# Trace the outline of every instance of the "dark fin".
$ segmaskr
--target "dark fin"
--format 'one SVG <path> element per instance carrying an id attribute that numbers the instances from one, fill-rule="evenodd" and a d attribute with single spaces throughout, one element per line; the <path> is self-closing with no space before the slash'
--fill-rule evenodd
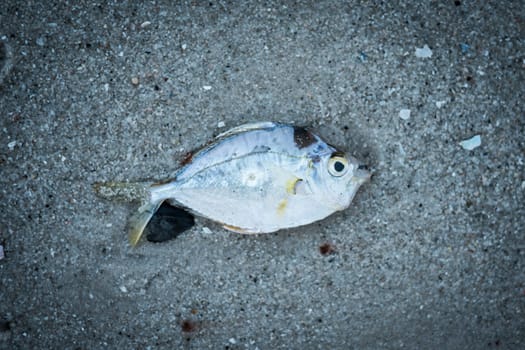
<path id="1" fill-rule="evenodd" d="M 315 137 L 311 132 L 306 129 L 302 127 L 295 126 L 293 127 L 294 133 L 294 142 L 299 149 L 301 149 L 307 147 L 311 145 L 317 141 Z"/>
<path id="2" fill-rule="evenodd" d="M 147 225 L 145 229 L 146 237 L 148 241 L 158 243 L 167 241 L 175 238 L 182 233 L 193 227 L 195 222 L 193 215 L 183 209 L 172 206 L 168 203 L 164 202 L 152 217 Z"/>

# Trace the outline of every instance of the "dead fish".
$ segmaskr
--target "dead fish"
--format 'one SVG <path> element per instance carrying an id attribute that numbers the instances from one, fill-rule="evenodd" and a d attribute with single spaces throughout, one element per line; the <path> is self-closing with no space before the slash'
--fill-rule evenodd
<path id="1" fill-rule="evenodd" d="M 259 122 L 239 126 L 221 134 L 212 142 L 187 158 L 184 166 L 177 171 L 171 180 L 160 183 L 95 183 L 95 191 L 104 198 L 132 200 L 141 197 L 142 204 L 136 213 L 131 217 L 129 238 L 132 245 L 136 245 L 150 219 L 165 201 L 173 206 L 185 209 L 194 214 L 220 223 L 225 229 L 240 233 L 267 233 L 308 224 L 322 219 L 349 206 L 360 186 L 370 179 L 370 173 L 360 161 L 330 145 L 305 128 L 272 122 Z"/>

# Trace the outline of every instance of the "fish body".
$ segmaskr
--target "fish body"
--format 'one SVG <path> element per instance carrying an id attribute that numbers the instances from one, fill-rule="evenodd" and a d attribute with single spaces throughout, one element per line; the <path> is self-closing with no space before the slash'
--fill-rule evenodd
<path id="1" fill-rule="evenodd" d="M 142 189 L 143 204 L 131 220 L 130 242 L 136 244 L 149 220 L 164 201 L 174 206 L 184 208 L 195 214 L 220 223 L 228 230 L 243 233 L 266 233 L 308 224 L 322 219 L 349 206 L 359 187 L 370 178 L 370 173 L 353 157 L 345 154 L 304 128 L 272 122 L 264 122 L 243 125 L 221 134 L 211 143 L 191 156 L 183 167 L 176 172 L 173 180 L 160 184 L 148 185 Z M 110 187 L 102 185 L 98 189 L 106 189 Z"/>

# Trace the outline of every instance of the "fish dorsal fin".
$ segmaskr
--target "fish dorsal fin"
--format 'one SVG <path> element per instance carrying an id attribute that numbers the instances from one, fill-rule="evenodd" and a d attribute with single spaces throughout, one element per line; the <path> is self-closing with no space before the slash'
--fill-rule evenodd
<path id="1" fill-rule="evenodd" d="M 257 122 L 244 124 L 233 128 L 226 131 L 220 134 L 216 137 L 216 139 L 220 139 L 242 133 L 244 132 L 256 130 L 271 129 L 277 126 L 278 124 L 274 122 L 271 122 L 267 121 L 265 122 Z"/>

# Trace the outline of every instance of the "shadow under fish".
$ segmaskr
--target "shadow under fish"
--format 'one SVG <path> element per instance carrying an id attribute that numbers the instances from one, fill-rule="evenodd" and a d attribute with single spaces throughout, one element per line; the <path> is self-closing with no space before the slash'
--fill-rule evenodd
<path id="1" fill-rule="evenodd" d="M 194 216 L 185 210 L 171 205 L 164 201 L 156 212 L 155 212 L 145 228 L 146 239 L 150 242 L 159 243 L 174 239 L 184 232 L 188 230 L 194 226 L 195 222 Z"/>

